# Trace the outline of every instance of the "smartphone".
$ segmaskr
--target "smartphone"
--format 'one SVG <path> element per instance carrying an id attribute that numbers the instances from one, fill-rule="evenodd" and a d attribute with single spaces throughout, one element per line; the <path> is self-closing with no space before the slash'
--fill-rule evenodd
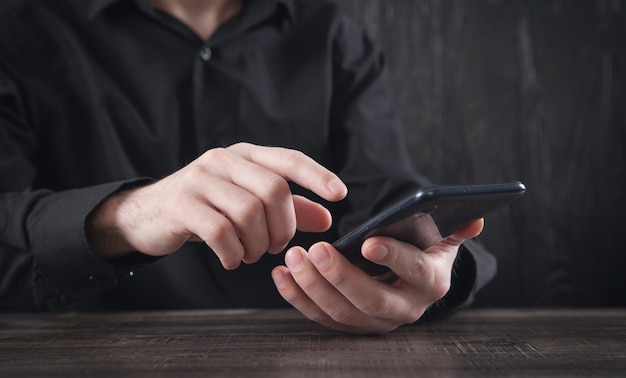
<path id="1" fill-rule="evenodd" d="M 468 185 L 435 186 L 418 190 L 378 214 L 333 243 L 334 247 L 343 254 L 353 263 L 375 278 L 386 281 L 393 275 L 388 268 L 371 262 L 361 255 L 361 246 L 364 240 L 372 236 L 389 236 L 414 245 L 423 250 L 454 233 L 473 221 L 484 217 L 498 208 L 509 203 L 522 196 L 526 190 L 524 184 L 518 182 L 479 185 Z"/>

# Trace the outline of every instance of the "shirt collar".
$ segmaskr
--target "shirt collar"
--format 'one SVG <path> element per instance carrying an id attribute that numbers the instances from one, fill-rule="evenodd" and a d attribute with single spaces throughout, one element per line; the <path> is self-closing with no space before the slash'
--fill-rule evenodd
<path id="1" fill-rule="evenodd" d="M 115 3 L 117 3 L 130 0 L 91 0 L 89 3 L 87 17 L 90 21 L 107 8 Z M 244 7 L 248 8 L 252 5 L 259 5 L 270 6 L 278 4 L 283 5 L 286 10 L 288 15 L 292 21 L 294 14 L 291 1 L 287 0 L 244 0 Z M 143 8 L 149 7 L 148 0 L 134 0 Z"/>

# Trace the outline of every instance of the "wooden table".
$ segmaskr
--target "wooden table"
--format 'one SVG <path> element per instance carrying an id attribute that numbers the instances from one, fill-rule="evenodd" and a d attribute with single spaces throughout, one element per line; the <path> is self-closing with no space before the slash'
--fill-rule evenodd
<path id="1" fill-rule="evenodd" d="M 383 336 L 353 336 L 326 329 L 307 320 L 292 310 L 233 310 L 75 314 L 0 314 L 0 377 L 23 376 L 54 377 L 89 376 L 247 377 L 252 376 L 277 377 L 414 377 L 419 376 L 442 377 L 541 376 L 585 377 L 592 376 L 626 376 L 626 309 L 532 310 L 476 310 L 463 311 L 446 319 L 402 328 Z"/>

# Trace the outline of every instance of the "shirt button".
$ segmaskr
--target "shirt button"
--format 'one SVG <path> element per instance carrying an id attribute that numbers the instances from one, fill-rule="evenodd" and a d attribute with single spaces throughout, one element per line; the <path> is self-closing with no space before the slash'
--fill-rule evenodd
<path id="1" fill-rule="evenodd" d="M 208 47 L 203 47 L 200 51 L 200 58 L 204 61 L 208 61 L 210 60 L 212 56 L 212 52 L 210 48 Z"/>

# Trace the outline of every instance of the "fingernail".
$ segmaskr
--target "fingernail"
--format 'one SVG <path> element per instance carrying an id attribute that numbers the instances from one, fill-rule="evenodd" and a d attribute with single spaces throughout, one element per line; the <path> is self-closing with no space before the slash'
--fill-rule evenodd
<path id="1" fill-rule="evenodd" d="M 344 183 L 340 180 L 336 178 L 334 178 L 328 183 L 328 187 L 331 192 L 335 194 L 339 194 L 344 195 L 347 193 L 347 188 Z"/>
<path id="2" fill-rule="evenodd" d="M 272 277 L 277 288 L 283 288 L 285 285 L 285 274 L 282 270 L 278 269 L 275 269 L 272 273 Z"/>
<path id="3" fill-rule="evenodd" d="M 286 253 L 285 260 L 286 264 L 290 271 L 296 272 L 302 269 L 304 260 L 304 255 L 303 257 L 302 252 L 297 249 L 291 249 Z"/>
<path id="4" fill-rule="evenodd" d="M 326 249 L 322 247 L 314 247 L 310 250 L 308 255 L 314 264 L 318 267 L 325 267 L 330 261 L 330 255 Z"/>
<path id="5" fill-rule="evenodd" d="M 388 255 L 389 251 L 387 247 L 385 246 L 380 244 L 376 244 L 369 249 L 368 253 L 368 257 L 369 257 L 373 260 L 380 261 L 382 260 Z"/>

